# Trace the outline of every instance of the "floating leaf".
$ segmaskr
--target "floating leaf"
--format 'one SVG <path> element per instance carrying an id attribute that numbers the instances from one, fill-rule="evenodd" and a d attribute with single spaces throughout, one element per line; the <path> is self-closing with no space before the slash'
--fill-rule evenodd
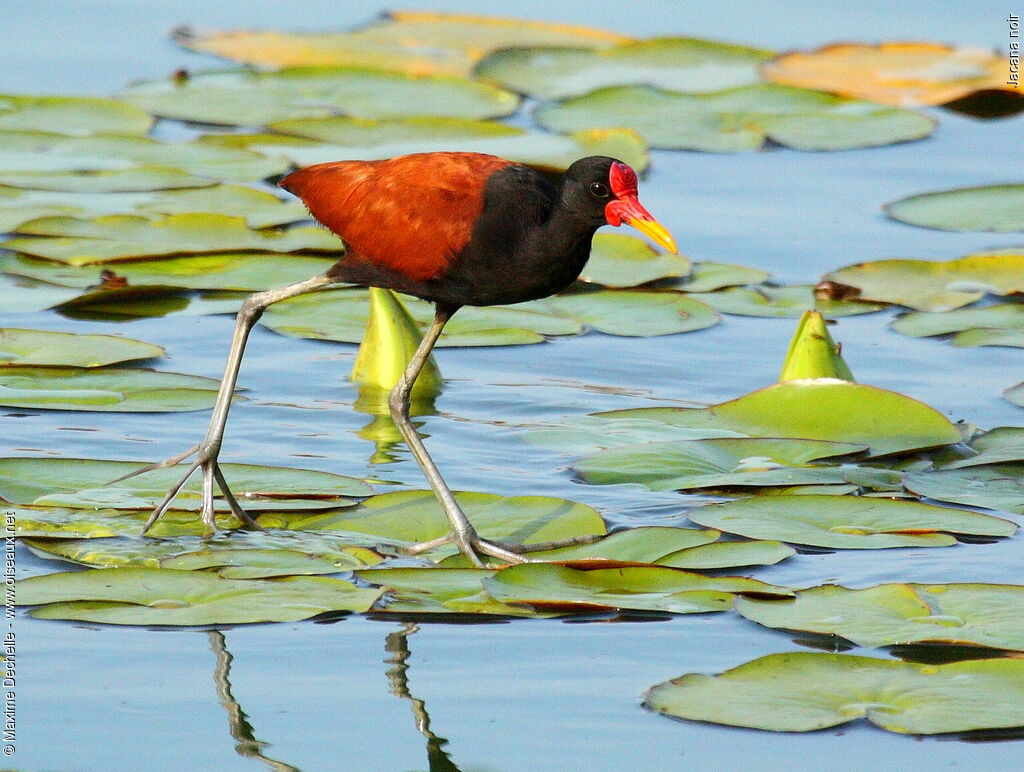
<path id="1" fill-rule="evenodd" d="M 564 133 L 589 128 L 627 127 L 638 131 L 651 147 L 719 152 L 736 152 L 762 149 L 767 139 L 798 150 L 840 150 L 877 146 L 923 138 L 931 134 L 935 125 L 931 118 L 910 111 L 850 100 L 814 91 L 767 84 L 736 88 L 704 95 L 690 95 L 638 86 L 611 87 L 557 103 L 540 106 L 534 118 L 547 129 Z"/>
<path id="2" fill-rule="evenodd" d="M 191 75 L 183 81 L 171 79 L 134 84 L 123 96 L 125 100 L 160 117 L 205 123 L 238 126 L 258 126 L 293 118 L 314 118 L 340 114 L 363 118 L 391 118 L 428 115 L 478 119 L 508 115 L 518 108 L 518 97 L 506 91 L 485 84 L 448 76 L 413 75 L 350 67 L 300 67 L 260 73 L 249 70 L 213 71 Z"/>
<path id="3" fill-rule="evenodd" d="M 180 467 L 161 468 L 115 483 L 111 481 L 147 465 L 140 462 L 63 458 L 0 458 L 0 498 L 14 504 L 97 509 L 108 508 L 150 510 L 160 502 L 168 489 L 180 479 L 184 470 Z M 247 507 L 258 511 L 335 508 L 351 505 L 348 497 L 370 496 L 372 489 L 361 480 L 331 473 L 310 470 L 228 463 L 220 466 L 236 497 Z M 198 510 L 201 497 L 201 480 L 193 476 L 175 499 L 176 508 L 192 505 Z M 229 511 L 226 503 L 217 498 L 214 505 L 218 511 Z"/>
<path id="4" fill-rule="evenodd" d="M 652 86 L 690 93 L 705 93 L 759 82 L 759 66 L 774 55 L 769 51 L 693 38 L 655 38 L 596 50 L 561 47 L 515 47 L 491 53 L 476 66 L 475 75 L 494 81 L 509 89 L 543 99 L 557 99 L 589 92 L 599 88 L 634 84 Z"/>
<path id="5" fill-rule="evenodd" d="M 795 599 L 778 603 L 745 598 L 737 599 L 736 608 L 741 615 L 764 626 L 839 636 L 860 646 L 875 647 L 915 643 L 940 643 L 1024 651 L 1024 617 L 1019 612 L 1024 597 L 1024 586 L 988 584 L 882 584 L 857 591 L 830 584 L 799 591 Z"/>
<path id="6" fill-rule="evenodd" d="M 727 610 L 736 594 L 750 593 L 761 596 L 787 597 L 792 595 L 787 589 L 740 577 L 711 577 L 670 568 L 654 567 L 634 567 L 588 570 L 584 571 L 545 563 L 528 563 L 509 567 L 484 580 L 483 585 L 495 598 L 503 602 L 527 605 L 539 610 L 584 613 L 600 610 L 626 609 L 678 613 L 702 613 Z"/>
<path id="7" fill-rule="evenodd" d="M 577 320 L 599 332 L 619 336 L 642 337 L 682 333 L 703 329 L 717 324 L 721 319 L 710 307 L 679 292 L 608 290 L 567 293 L 538 302 L 539 307 L 551 309 L 556 314 Z"/>
<path id="8" fill-rule="evenodd" d="M 683 256 L 659 252 L 639 238 L 617 234 L 599 233 L 594 236 L 590 257 L 580 277 L 582 281 L 608 287 L 621 288 L 635 287 L 662 279 L 686 276 L 690 271 L 691 265 L 689 259 Z"/>
<path id="9" fill-rule="evenodd" d="M 563 136 L 534 132 L 490 121 L 437 117 L 379 120 L 334 116 L 326 118 L 297 119 L 275 122 L 269 127 L 280 134 L 219 134 L 206 136 L 203 141 L 223 146 L 242 147 L 272 157 L 287 158 L 300 167 L 323 162 L 357 159 L 365 160 L 382 159 L 413 153 L 443 151 L 469 151 L 486 153 L 551 171 L 563 171 L 579 158 L 590 155 L 604 155 L 619 158 L 640 171 L 648 167 L 647 147 L 637 133 L 624 129 L 586 130 Z M 310 141 L 299 141 L 296 137 L 305 137 Z"/>
<path id="10" fill-rule="evenodd" d="M 77 540 L 100 539 L 117 536 L 138 537 L 150 513 L 146 510 L 92 509 L 76 509 L 61 507 L 36 507 L 22 506 L 13 507 L 15 516 L 15 531 L 20 538 L 38 537 L 40 541 L 45 541 L 52 552 L 55 540 Z M 170 509 L 153 526 L 147 534 L 155 538 L 144 543 L 162 543 L 154 540 L 180 536 L 202 536 L 205 531 L 204 525 L 194 512 Z M 219 513 L 217 520 L 218 527 L 231 530 L 240 527 L 241 523 L 230 514 Z"/>
<path id="11" fill-rule="evenodd" d="M 940 465 L 944 469 L 951 469 L 1009 462 L 1024 462 L 1024 428 L 1015 426 L 1007 426 L 992 429 L 972 439 L 969 444 L 975 454 L 969 457 L 957 459 Z"/>
<path id="12" fill-rule="evenodd" d="M 974 512 L 935 506 L 918 502 L 869 497 L 819 495 L 781 496 L 753 497 L 695 508 L 687 512 L 687 516 L 698 524 L 755 539 L 774 539 L 790 543 L 841 549 L 874 549 L 917 546 L 951 546 L 957 542 L 949 533 L 992 536 L 1011 536 L 1017 527 L 1008 521 Z"/>
<path id="13" fill-rule="evenodd" d="M 1020 406 L 1024 407 L 1024 383 L 1022 383 L 1005 390 L 1003 393 L 1004 398 L 1009 401 Z"/>
<path id="14" fill-rule="evenodd" d="M 1024 329 L 1018 330 L 978 328 L 973 328 L 954 335 L 950 342 L 955 346 L 964 347 L 991 346 L 1012 347 L 1019 348 L 1024 347 Z"/>
<path id="15" fill-rule="evenodd" d="M 143 369 L 115 368 L 84 369 L 77 367 L 0 367 L 0 406 L 55 410 L 111 412 L 185 412 L 211 408 L 215 401 L 219 384 L 217 380 L 203 377 Z"/>
<path id="16" fill-rule="evenodd" d="M 113 270 L 117 276 L 124 279 L 124 289 L 165 288 L 163 295 L 178 289 L 221 290 L 252 292 L 280 287 L 323 273 L 336 262 L 335 258 L 296 254 L 260 254 L 229 252 L 118 263 Z M 100 269 L 93 265 L 78 266 L 52 262 L 19 255 L 0 263 L 0 267 L 9 273 L 58 285 L 83 289 L 97 288 L 97 295 L 103 292 Z M 84 296 L 79 299 L 78 305 L 94 304 L 105 298 Z M 110 285 L 111 299 L 116 301 L 116 287 Z"/>
<path id="17" fill-rule="evenodd" d="M 1014 232 L 1024 231 L 1024 184 L 1011 185 L 997 185 L 956 189 L 911 196 L 885 205 L 884 210 L 892 219 L 913 225 L 947 231 L 981 231 Z"/>
<path id="18" fill-rule="evenodd" d="M 807 483 L 848 482 L 849 471 L 842 467 L 802 467 L 812 460 L 856 453 L 865 450 L 864 445 L 795 439 L 713 438 L 682 441 L 646 443 L 611 448 L 583 458 L 573 468 L 585 481 L 597 484 L 636 483 L 655 491 L 754 485 L 796 485 Z"/>
<path id="19" fill-rule="evenodd" d="M 684 441 L 717 437 L 742 437 L 742 433 L 713 428 L 675 426 L 663 420 L 627 417 L 619 418 L 606 417 L 606 413 L 571 417 L 551 427 L 531 429 L 525 435 L 525 439 L 533 445 L 577 456 L 600 450 L 634 444 L 664 441 Z"/>
<path id="20" fill-rule="evenodd" d="M 546 616 L 520 606 L 512 606 L 497 601 L 483 589 L 482 580 L 493 575 L 493 571 L 468 568 L 382 568 L 356 571 L 356 575 L 362 580 L 386 588 L 388 592 L 376 609 L 389 613 L 429 613 L 494 614 L 506 616 L 527 617 Z"/>
<path id="21" fill-rule="evenodd" d="M 116 100 L 92 97 L 18 95 L 0 95 L 0 131 L 38 131 L 57 132 L 73 136 L 83 136 L 93 134 L 146 134 L 153 122 L 152 116 L 141 110 Z"/>
<path id="22" fill-rule="evenodd" d="M 380 590 L 358 588 L 349 582 L 328 577 L 289 577 L 277 579 L 227 579 L 216 574 L 155 568 L 111 568 L 31 577 L 15 584 L 18 605 L 47 604 L 30 612 L 35 618 L 77 620 L 130 625 L 195 625 L 298 621 L 330 611 L 366 612 L 380 595 Z"/>
<path id="23" fill-rule="evenodd" d="M 761 69 L 765 77 L 773 82 L 843 94 L 898 106 L 944 104 L 982 90 L 1008 90 L 1006 60 L 992 51 L 978 48 L 961 48 L 926 42 L 886 42 L 875 45 L 852 43 L 826 46 L 813 51 L 787 53 L 768 63 Z"/>
<path id="24" fill-rule="evenodd" d="M 941 312 L 915 312 L 903 315 L 890 324 L 893 329 L 903 334 L 916 337 L 936 336 L 978 328 L 995 329 L 1019 332 L 1024 331 L 1024 305 L 1009 303 L 976 308 L 965 308 Z"/>
<path id="25" fill-rule="evenodd" d="M 489 51 L 506 47 L 536 45 L 599 47 L 627 41 L 625 36 L 589 27 L 500 17 L 415 11 L 390 11 L 373 24 L 348 32 L 304 33 L 247 30 L 205 31 L 180 30 L 175 34 L 178 42 L 191 49 L 258 66 L 276 68 L 304 65 L 353 65 L 375 67 L 413 74 L 444 73 L 454 75 L 469 75 L 475 63 Z"/>
<path id="26" fill-rule="evenodd" d="M 0 185 L 5 185 L 39 191 L 91 194 L 119 193 L 161 190 L 202 188 L 212 186 L 213 181 L 199 178 L 177 169 L 153 166 L 136 166 L 131 168 L 108 170 L 25 172 L 0 172 Z"/>
<path id="27" fill-rule="evenodd" d="M 848 366 L 841 356 L 840 347 L 831 338 L 824 319 L 820 313 L 808 310 L 801 318 L 790 344 L 783 365 L 779 380 L 784 381 L 808 378 L 832 378 L 853 382 L 854 378 Z"/>
<path id="28" fill-rule="evenodd" d="M 158 357 L 165 353 L 162 347 L 134 339 L 108 335 L 78 334 L 50 331 L 10 328 L 0 328 L 0 365 L 33 366 L 60 366 L 93 368 L 120 362 Z"/>
<path id="29" fill-rule="evenodd" d="M 858 288 L 862 299 L 894 303 L 925 311 L 947 311 L 967 305 L 982 298 L 986 294 L 1005 295 L 1024 292 L 1024 251 L 1010 250 L 973 254 L 959 259 L 944 262 L 921 260 L 882 260 L 851 265 L 829 273 L 823 278 Z"/>
<path id="30" fill-rule="evenodd" d="M 655 711 L 679 718 L 776 731 L 811 731 L 866 718 L 878 727 L 902 734 L 932 734 L 1024 725 L 1024 661 L 1004 659 L 977 660 L 940 665 L 925 665 L 840 654 L 793 652 L 765 656 L 716 676 L 690 674 L 656 685 L 647 694 L 645 705 Z"/>
<path id="31" fill-rule="evenodd" d="M 527 544 L 605 533 L 604 522 L 595 510 L 586 505 L 559 498 L 532 496 L 505 497 L 492 494 L 469 492 L 456 492 L 456 498 L 468 517 L 484 538 L 505 540 Z M 372 496 L 350 511 L 320 515 L 264 515 L 258 520 L 261 526 L 328 532 L 341 531 L 367 534 L 397 542 L 415 543 L 439 538 L 449 534 L 450 526 L 432 491 L 402 491 Z M 439 553 L 452 553 L 454 548 L 444 547 Z"/>
<path id="32" fill-rule="evenodd" d="M 768 284 L 754 287 L 744 287 L 732 286 L 712 292 L 698 292 L 683 286 L 692 296 L 722 313 L 737 315 L 770 318 L 797 318 L 809 311 L 817 311 L 828 319 L 875 312 L 883 308 L 882 304 L 854 301 L 821 299 L 816 297 L 814 287 L 810 285 L 774 286 Z"/>
<path id="33" fill-rule="evenodd" d="M 705 261 L 693 264 L 691 272 L 685 277 L 676 282 L 675 288 L 689 293 L 710 292 L 727 287 L 742 285 L 751 285 L 762 284 L 770 279 L 771 274 L 765 271 L 740 265 Z"/>
<path id="34" fill-rule="evenodd" d="M 919 495 L 941 501 L 1024 515 L 1024 467 L 1017 465 L 995 465 L 945 470 L 934 472 L 911 472 L 904 476 L 904 484 L 907 489 Z"/>
<path id="35" fill-rule="evenodd" d="M 38 257 L 74 265 L 84 265 L 142 259 L 165 255 L 198 254 L 235 251 L 280 252 L 310 251 L 340 254 L 343 250 L 340 240 L 328 231 L 312 226 L 295 228 L 285 231 L 250 230 L 243 218 L 217 214 L 176 214 L 152 219 L 129 215 L 109 215 L 87 220 L 60 217 L 44 218 L 23 224 L 20 233 L 33 234 L 33 238 L 16 238 L 0 243 L 4 248 Z"/>
<path id="36" fill-rule="evenodd" d="M 657 561 L 659 565 L 692 570 L 704 570 L 759 565 L 772 565 L 782 561 L 796 554 L 794 549 L 778 541 L 764 540 L 755 541 L 721 541 L 686 549 L 664 556 Z"/>
<path id="37" fill-rule="evenodd" d="M 192 212 L 217 213 L 244 217 L 250 228 L 262 228 L 310 219 L 307 210 L 298 200 L 283 201 L 272 194 L 247 187 L 226 184 L 207 187 L 125 193 L 105 193 L 101 194 L 19 190 L 12 188 L 0 188 L 0 232 L 13 232 L 21 224 L 41 217 L 66 216 L 85 218 L 105 214 L 140 214 L 146 216 Z"/>
<path id="38" fill-rule="evenodd" d="M 614 411 L 596 414 L 602 418 L 660 421 L 674 426 L 726 430 L 752 437 L 781 438 L 798 438 L 869 445 L 871 456 L 888 454 L 955 443 L 960 440 L 960 434 L 954 425 L 933 408 L 903 395 L 869 386 L 830 379 L 815 379 L 780 383 L 708 408 L 648 408 Z M 899 416 L 898 424 L 893 423 L 893 416 Z"/>

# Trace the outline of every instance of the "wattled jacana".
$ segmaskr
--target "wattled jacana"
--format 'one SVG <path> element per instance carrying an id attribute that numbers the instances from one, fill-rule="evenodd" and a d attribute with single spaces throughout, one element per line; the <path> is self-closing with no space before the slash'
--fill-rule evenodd
<path id="1" fill-rule="evenodd" d="M 248 527 L 256 524 L 233 497 L 217 462 L 243 352 L 250 330 L 268 305 L 338 283 L 384 287 L 432 301 L 436 308 L 435 318 L 389 399 L 390 413 L 442 505 L 452 529 L 451 537 L 421 547 L 452 541 L 478 566 L 481 554 L 520 563 L 528 547 L 481 540 L 444 481 L 409 418 L 411 388 L 447 321 L 461 307 L 516 303 L 545 297 L 565 289 L 579 276 L 590 254 L 592 236 L 601 225 L 628 223 L 674 253 L 677 249 L 671 236 L 637 200 L 637 174 L 624 162 L 601 156 L 586 157 L 569 166 L 558 188 L 532 168 L 490 155 L 459 152 L 411 154 L 382 161 L 348 161 L 313 165 L 286 176 L 279 184 L 302 199 L 313 216 L 345 241 L 347 254 L 324 274 L 280 289 L 251 294 L 242 304 L 210 425 L 202 442 L 182 453 L 129 475 L 176 464 L 194 455 L 195 461 L 150 516 L 143 533 L 162 515 L 193 472 L 203 469 L 202 517 L 209 530 L 215 530 L 212 485 L 216 482 L 235 515 Z"/>

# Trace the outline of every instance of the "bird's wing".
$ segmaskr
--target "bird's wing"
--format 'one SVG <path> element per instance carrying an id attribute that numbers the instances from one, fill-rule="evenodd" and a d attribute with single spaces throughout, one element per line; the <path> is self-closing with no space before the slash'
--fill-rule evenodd
<path id="1" fill-rule="evenodd" d="M 474 224 L 483 208 L 485 186 L 490 175 L 513 163 L 495 156 L 473 153 L 426 153 L 409 155 L 382 161 L 349 161 L 319 164 L 298 170 L 281 180 L 281 186 L 300 197 L 315 218 L 342 238 L 348 247 L 347 260 L 356 260 L 391 269 L 421 282 L 441 275 L 451 260 L 470 240 Z"/>

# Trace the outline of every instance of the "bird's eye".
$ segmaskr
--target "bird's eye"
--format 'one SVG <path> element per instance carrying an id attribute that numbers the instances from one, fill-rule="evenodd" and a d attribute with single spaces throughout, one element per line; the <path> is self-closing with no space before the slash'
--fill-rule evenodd
<path id="1" fill-rule="evenodd" d="M 607 198 L 609 195 L 609 190 L 607 186 L 599 182 L 593 182 L 590 186 L 590 191 L 593 196 L 600 198 Z"/>

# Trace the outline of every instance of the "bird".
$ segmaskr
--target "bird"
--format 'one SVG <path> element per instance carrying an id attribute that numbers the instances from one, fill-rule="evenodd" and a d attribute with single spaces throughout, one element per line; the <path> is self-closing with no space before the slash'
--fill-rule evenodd
<path id="1" fill-rule="evenodd" d="M 313 218 L 343 239 L 346 254 L 321 275 L 274 290 L 257 292 L 245 298 L 239 311 L 223 377 L 206 434 L 198 444 L 163 461 L 132 472 L 128 477 L 195 457 L 185 473 L 153 511 L 143 529 L 143 535 L 161 517 L 191 475 L 201 469 L 203 478 L 201 516 L 208 533 L 216 531 L 213 503 L 215 482 L 244 528 L 259 528 L 231 492 L 218 463 L 230 406 L 249 333 L 268 305 L 337 284 L 383 287 L 434 303 L 434 318 L 388 399 L 390 414 L 441 505 L 451 529 L 447 537 L 408 548 L 413 553 L 451 542 L 477 567 L 486 555 L 510 563 L 524 562 L 533 546 L 483 540 L 462 510 L 410 420 L 410 395 L 417 377 L 448 320 L 462 307 L 512 304 L 546 297 L 568 288 L 580 275 L 590 255 L 592 237 L 601 226 L 629 224 L 672 253 L 679 252 L 671 234 L 639 203 L 637 173 L 628 164 L 607 156 L 588 156 L 572 163 L 556 185 L 532 167 L 491 155 L 468 152 L 434 152 L 405 155 L 383 160 L 351 160 L 316 164 L 289 173 L 277 184 L 303 201 Z"/>

